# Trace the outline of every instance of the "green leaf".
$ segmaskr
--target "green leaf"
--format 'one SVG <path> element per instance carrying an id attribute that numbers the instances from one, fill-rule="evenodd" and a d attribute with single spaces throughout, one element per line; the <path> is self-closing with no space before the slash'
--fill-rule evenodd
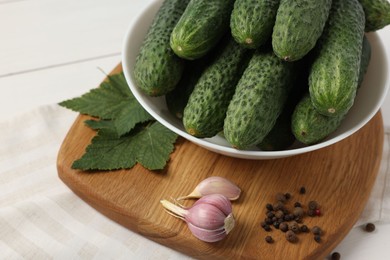
<path id="1" fill-rule="evenodd" d="M 113 128 L 113 124 L 112 120 L 85 120 L 84 123 L 89 127 L 95 130 L 106 129 L 108 129 Z"/>
<path id="2" fill-rule="evenodd" d="M 98 134 L 92 140 L 91 144 L 87 147 L 86 152 L 81 158 L 73 163 L 72 168 L 83 170 L 111 170 L 127 168 L 132 168 L 138 162 L 148 169 L 153 170 L 159 170 L 164 168 L 169 158 L 170 154 L 174 149 L 174 143 L 177 139 L 177 135 L 157 122 L 149 122 L 149 124 L 139 124 L 129 133 L 120 137 L 110 128 L 104 128 L 98 131 Z"/>

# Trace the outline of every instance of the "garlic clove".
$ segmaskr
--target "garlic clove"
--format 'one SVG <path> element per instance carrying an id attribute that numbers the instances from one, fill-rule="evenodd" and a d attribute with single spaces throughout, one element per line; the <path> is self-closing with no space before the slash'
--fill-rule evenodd
<path id="1" fill-rule="evenodd" d="M 241 193 L 241 189 L 237 185 L 225 178 L 218 176 L 214 176 L 207 178 L 200 182 L 190 194 L 186 196 L 179 197 L 178 200 L 193 198 L 200 198 L 206 195 L 213 194 L 222 194 L 230 200 L 234 200 L 238 199 Z"/>
<path id="2" fill-rule="evenodd" d="M 199 239 L 206 242 L 216 242 L 221 240 L 225 238 L 227 235 L 226 231 L 223 229 L 211 230 L 203 229 L 193 225 L 190 223 L 188 223 L 188 227 L 193 235 Z"/>
<path id="3" fill-rule="evenodd" d="M 223 195 L 219 194 L 211 194 L 202 197 L 196 201 L 193 205 L 194 206 L 200 204 L 209 204 L 213 205 L 222 211 L 226 216 L 230 214 L 232 211 L 232 205 L 229 199 Z"/>
<path id="4" fill-rule="evenodd" d="M 221 210 L 213 205 L 207 204 L 199 204 L 194 206 L 189 210 L 187 215 L 185 216 L 185 220 L 195 226 L 209 230 L 214 230 L 223 227 L 226 216 Z"/>

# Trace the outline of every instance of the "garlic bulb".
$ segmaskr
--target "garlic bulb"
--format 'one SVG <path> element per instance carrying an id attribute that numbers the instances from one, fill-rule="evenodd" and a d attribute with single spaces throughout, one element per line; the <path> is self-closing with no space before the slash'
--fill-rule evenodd
<path id="1" fill-rule="evenodd" d="M 217 176 L 214 176 L 207 178 L 200 182 L 190 194 L 186 196 L 179 197 L 178 200 L 181 200 L 191 198 L 200 198 L 203 196 L 213 194 L 222 194 L 230 200 L 234 200 L 238 199 L 241 193 L 241 189 L 236 185 L 230 181 L 225 178 Z"/>
<path id="2" fill-rule="evenodd" d="M 161 200 L 163 207 L 172 215 L 185 221 L 186 221 L 187 225 L 194 236 L 203 241 L 208 242 L 215 242 L 225 238 L 228 233 L 234 228 L 235 220 L 232 211 L 232 207 L 228 198 L 220 194 L 211 194 L 203 197 L 197 201 L 190 208 L 184 208 L 166 200 Z"/>

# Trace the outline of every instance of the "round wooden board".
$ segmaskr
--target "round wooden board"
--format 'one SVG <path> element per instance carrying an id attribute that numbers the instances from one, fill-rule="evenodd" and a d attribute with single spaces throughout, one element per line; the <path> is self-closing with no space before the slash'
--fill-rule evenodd
<path id="1" fill-rule="evenodd" d="M 73 161 L 81 157 L 95 132 L 85 126 L 83 121 L 89 118 L 81 114 L 74 123 L 67 135 L 59 151 L 57 164 L 59 177 L 81 198 L 105 215 L 126 227 L 152 240 L 199 259 L 319 259 L 326 256 L 347 234 L 359 217 L 368 199 L 379 169 L 383 145 L 383 124 L 380 112 L 363 128 L 345 140 L 321 150 L 287 158 L 272 160 L 250 160 L 231 158 L 208 151 L 181 138 L 177 141 L 175 150 L 165 170 L 152 172 L 137 164 L 133 169 L 107 172 L 82 172 L 71 168 Z M 167 214 L 160 204 L 160 200 L 174 198 L 187 194 L 202 180 L 209 176 L 224 176 L 237 184 L 244 191 L 238 201 L 233 202 L 233 209 L 236 220 L 236 226 L 226 239 L 216 243 L 205 243 L 193 237 L 184 222 Z M 321 205 L 322 217 L 304 217 L 303 222 L 310 227 L 318 224 L 325 232 L 320 243 L 315 242 L 311 233 L 298 234 L 299 241 L 295 244 L 287 242 L 282 232 L 274 229 L 270 232 L 265 231 L 259 226 L 265 217 L 265 205 L 270 202 L 275 203 L 275 196 L 277 192 L 291 193 L 292 197 L 287 206 L 291 208 L 294 202 L 298 201 L 305 205 L 311 200 L 315 200 Z M 267 244 L 264 239 L 266 235 L 271 235 L 276 241 L 272 244 Z M 306 189 L 306 194 L 299 194 L 299 189 L 303 185 Z M 189 206 L 194 201 L 187 201 Z"/>

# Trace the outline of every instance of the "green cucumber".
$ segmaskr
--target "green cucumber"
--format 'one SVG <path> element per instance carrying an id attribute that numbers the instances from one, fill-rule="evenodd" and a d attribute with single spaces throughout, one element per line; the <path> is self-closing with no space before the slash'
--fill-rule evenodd
<path id="1" fill-rule="evenodd" d="M 359 0 L 364 10 L 365 14 L 366 21 L 365 26 L 365 31 L 367 32 L 376 31 L 383 28 L 388 25 L 390 24 L 390 3 L 386 0 Z"/>
<path id="2" fill-rule="evenodd" d="M 296 139 L 305 144 L 309 145 L 317 143 L 321 141 L 327 137 L 339 127 L 346 115 L 342 115 L 334 117 L 325 116 L 319 113 L 314 107 L 311 101 L 309 94 L 306 94 L 295 108 L 291 121 L 291 128 Z M 361 58 L 361 62 L 359 74 L 359 87 L 362 82 L 368 67 L 371 55 L 371 47 L 367 37 L 364 37 Z"/>
<path id="3" fill-rule="evenodd" d="M 332 6 L 327 24 L 322 35 L 319 40 L 315 50 L 318 54 L 313 63 L 309 77 L 309 90 L 313 105 L 321 114 L 329 116 L 339 116 L 347 113 L 353 104 L 355 99 L 358 82 L 365 20 L 363 9 L 358 0 L 333 0 Z"/>
<path id="4" fill-rule="evenodd" d="M 305 56 L 315 45 L 322 33 L 330 11 L 332 0 L 281 0 L 279 8 L 277 11 L 275 25 L 273 29 L 272 40 L 273 50 L 278 57 L 287 61 L 293 61 L 298 60 Z"/>
<path id="5" fill-rule="evenodd" d="M 229 21 L 234 2 L 234 0 L 215 0 L 211 1 L 207 0 L 191 0 L 182 16 L 173 30 L 170 39 L 170 45 L 174 52 L 180 57 L 191 60 L 200 58 L 208 53 L 218 42 L 229 29 Z"/>
<path id="6" fill-rule="evenodd" d="M 224 126 L 224 134 L 227 141 L 236 149 L 247 149 L 262 142 L 263 138 L 270 132 L 283 109 L 293 81 L 294 68 L 293 63 L 284 62 L 275 55 L 270 48 L 265 49 L 261 48 L 255 52 L 241 78 L 237 85 L 236 90 L 227 110 Z"/>
<path id="7" fill-rule="evenodd" d="M 293 133 L 297 140 L 304 144 L 309 145 L 315 144 L 323 140 L 327 137 L 338 128 L 345 116 L 346 115 L 335 116 L 331 117 L 323 115 L 318 112 L 313 105 L 309 94 L 307 94 L 301 100 L 296 107 L 292 116 L 291 124 L 291 128 Z"/>
<path id="8" fill-rule="evenodd" d="M 157 13 L 145 37 L 136 60 L 134 68 L 134 77 L 137 87 L 141 89 L 145 94 L 152 96 L 160 96 L 165 94 L 174 89 L 176 85 L 179 81 L 182 75 L 184 66 L 184 61 L 175 55 L 170 46 L 170 36 L 173 29 L 188 4 L 189 0 L 165 0 Z"/>
<path id="9" fill-rule="evenodd" d="M 235 40 L 242 45 L 248 48 L 255 49 L 259 47 L 269 40 L 271 37 L 276 15 L 280 0 L 235 0 L 234 7 L 231 16 L 230 21 L 231 33 Z"/>
<path id="10" fill-rule="evenodd" d="M 246 66 L 250 56 L 250 52 L 246 49 L 240 46 L 230 37 L 221 41 L 221 44 L 216 48 L 220 51 L 213 62 L 205 70 L 196 84 L 192 93 L 184 110 L 183 123 L 186 130 L 191 135 L 202 138 L 205 137 L 211 137 L 217 134 L 223 129 L 223 124 L 227 107 L 231 98 L 234 93 L 235 87 L 242 74 Z"/>

